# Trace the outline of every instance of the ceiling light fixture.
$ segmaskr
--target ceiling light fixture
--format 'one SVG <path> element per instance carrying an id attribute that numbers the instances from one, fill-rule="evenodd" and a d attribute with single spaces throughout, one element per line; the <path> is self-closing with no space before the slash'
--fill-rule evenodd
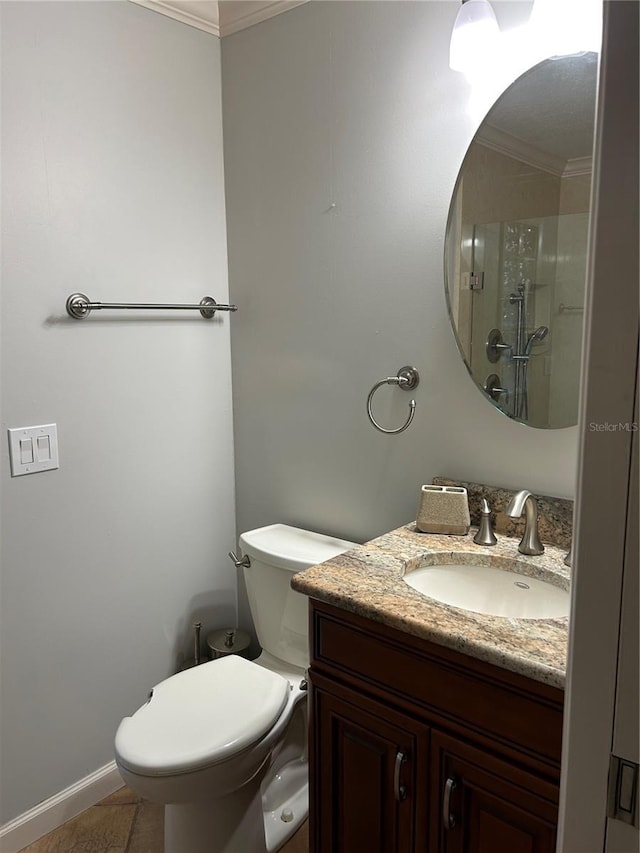
<path id="1" fill-rule="evenodd" d="M 463 72 L 468 71 L 473 63 L 481 61 L 480 55 L 492 50 L 499 35 L 499 29 L 496 17 L 489 0 L 462 0 L 462 4 L 455 21 L 451 38 L 449 66 L 453 70 Z"/>
<path id="2" fill-rule="evenodd" d="M 600 52 L 602 29 L 602 0 L 535 0 L 531 13 L 530 26 L 533 39 L 544 46 L 546 55 L 553 58 L 589 51 Z"/>

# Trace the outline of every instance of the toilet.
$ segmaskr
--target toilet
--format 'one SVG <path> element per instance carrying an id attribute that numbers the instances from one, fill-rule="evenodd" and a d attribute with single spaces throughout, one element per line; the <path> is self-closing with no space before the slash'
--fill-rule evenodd
<path id="1" fill-rule="evenodd" d="M 307 702 L 305 671 L 309 663 L 307 598 L 290 588 L 291 575 L 353 548 L 357 544 L 278 523 L 241 534 L 240 548 L 250 564 L 243 569 L 251 611 L 262 652 L 254 662 L 233 654 L 184 671 L 161 682 L 150 691 L 147 703 L 121 722 L 115 737 L 116 764 L 124 781 L 143 798 L 165 804 L 165 853 L 272 853 L 284 845 L 308 815 Z"/>

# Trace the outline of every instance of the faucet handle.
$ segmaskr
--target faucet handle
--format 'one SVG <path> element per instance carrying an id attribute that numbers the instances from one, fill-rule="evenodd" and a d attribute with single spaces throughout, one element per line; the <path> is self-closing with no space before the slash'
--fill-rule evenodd
<path id="1" fill-rule="evenodd" d="M 497 539 L 493 531 L 491 523 L 491 511 L 486 498 L 483 498 L 480 523 L 478 531 L 473 540 L 475 544 L 486 546 L 492 546 L 497 544 Z"/>

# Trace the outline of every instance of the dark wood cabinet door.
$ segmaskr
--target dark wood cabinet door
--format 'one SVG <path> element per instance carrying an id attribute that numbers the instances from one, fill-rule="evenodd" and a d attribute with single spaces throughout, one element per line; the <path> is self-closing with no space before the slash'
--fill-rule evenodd
<path id="1" fill-rule="evenodd" d="M 367 698 L 337 686 L 337 692 L 320 687 L 312 674 L 312 714 L 311 821 L 312 849 L 315 853 L 411 853 L 426 849 L 428 805 L 428 727 Z"/>
<path id="2" fill-rule="evenodd" d="M 431 851 L 441 853 L 544 853 L 554 853 L 557 821 L 557 787 L 518 767 L 504 762 L 491 754 L 437 732 L 432 733 L 432 780 Z"/>

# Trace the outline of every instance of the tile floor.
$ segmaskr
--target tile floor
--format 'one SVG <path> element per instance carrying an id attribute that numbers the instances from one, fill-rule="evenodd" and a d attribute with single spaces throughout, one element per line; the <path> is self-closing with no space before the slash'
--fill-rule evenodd
<path id="1" fill-rule="evenodd" d="M 126 786 L 49 834 L 23 849 L 20 853 L 163 853 L 163 806 L 142 800 Z M 308 853 L 308 825 L 306 821 L 292 839 L 281 849 L 280 853 Z"/>

